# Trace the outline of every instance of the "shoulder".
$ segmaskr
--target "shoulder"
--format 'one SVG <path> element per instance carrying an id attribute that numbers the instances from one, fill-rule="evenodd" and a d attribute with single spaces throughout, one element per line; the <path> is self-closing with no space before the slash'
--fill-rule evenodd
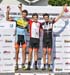
<path id="1" fill-rule="evenodd" d="M 54 19 L 51 20 L 50 23 L 54 24 L 56 21 L 55 17 Z"/>
<path id="2" fill-rule="evenodd" d="M 44 26 L 45 24 L 45 22 L 43 22 L 42 21 L 41 26 Z"/>
<path id="3" fill-rule="evenodd" d="M 46 22 L 42 22 L 41 25 L 44 25 L 45 23 Z"/>
<path id="4" fill-rule="evenodd" d="M 31 19 L 27 18 L 26 17 L 26 21 L 29 21 Z"/>
<path id="5" fill-rule="evenodd" d="M 41 25 L 41 22 L 37 22 L 37 23 Z"/>
<path id="6" fill-rule="evenodd" d="M 12 19 L 16 21 L 20 19 L 21 18 L 16 17 Z"/>

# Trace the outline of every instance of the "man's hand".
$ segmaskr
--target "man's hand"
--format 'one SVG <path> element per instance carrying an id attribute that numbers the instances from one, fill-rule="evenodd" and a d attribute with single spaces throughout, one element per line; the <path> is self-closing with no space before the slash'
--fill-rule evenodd
<path id="1" fill-rule="evenodd" d="M 10 10 L 10 6 L 7 6 L 6 16 L 6 20 L 9 21 L 9 16 Z"/>
<path id="2" fill-rule="evenodd" d="M 22 4 L 19 4 L 18 7 L 20 9 L 22 9 Z"/>
<path id="3" fill-rule="evenodd" d="M 56 17 L 55 21 L 57 21 L 61 18 L 64 13 L 64 12 L 68 12 L 67 5 L 66 3 L 63 7 L 63 9 L 61 13 L 60 13 L 58 17 Z"/>
<path id="4" fill-rule="evenodd" d="M 22 4 L 19 4 L 18 7 L 20 11 L 21 15 L 22 13 Z"/>
<path id="5" fill-rule="evenodd" d="M 9 13 L 10 10 L 10 6 L 7 6 L 7 10 Z"/>
<path id="6" fill-rule="evenodd" d="M 66 9 L 67 8 L 67 4 L 65 4 L 63 8 Z"/>
<path id="7" fill-rule="evenodd" d="M 67 4 L 65 4 L 63 8 L 63 9 L 66 13 L 68 11 L 67 6 Z"/>

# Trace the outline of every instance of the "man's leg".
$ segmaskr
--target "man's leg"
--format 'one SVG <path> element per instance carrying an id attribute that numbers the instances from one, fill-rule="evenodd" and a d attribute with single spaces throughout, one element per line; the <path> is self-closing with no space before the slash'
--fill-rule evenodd
<path id="1" fill-rule="evenodd" d="M 39 44 L 40 40 L 39 39 L 35 39 L 34 46 L 33 45 L 34 51 L 34 56 L 35 66 L 35 70 L 38 70 L 37 64 L 38 60 L 38 54 Z"/>
<path id="2" fill-rule="evenodd" d="M 52 58 L 51 54 L 52 52 L 52 48 L 48 48 L 48 52 L 47 50 L 48 56 L 48 67 L 51 72 L 51 66 L 50 68 L 51 64 L 51 59 L 52 61 L 51 57 Z"/>
<path id="3" fill-rule="evenodd" d="M 36 71 L 38 68 L 37 67 L 38 55 L 38 48 L 34 48 L 34 55 L 35 67 Z"/>
<path id="4" fill-rule="evenodd" d="M 42 70 L 46 70 L 46 56 L 47 48 L 43 48 L 43 60 L 44 66 Z"/>
<path id="5" fill-rule="evenodd" d="M 28 65 L 27 70 L 30 70 L 32 57 L 33 47 L 34 43 L 34 39 L 32 38 L 30 38 L 29 49 L 28 60 Z"/>
<path id="6" fill-rule="evenodd" d="M 26 44 L 23 44 L 22 47 L 22 68 L 25 69 L 25 65 L 24 67 L 25 64 L 26 58 Z"/>
<path id="7" fill-rule="evenodd" d="M 15 53 L 16 51 L 15 55 L 16 61 L 16 65 L 15 70 L 18 70 L 18 60 L 19 50 L 19 46 L 16 42 L 15 47 Z"/>
<path id="8" fill-rule="evenodd" d="M 27 70 L 30 70 L 31 65 L 32 55 L 33 49 L 31 48 L 29 48 L 28 60 L 28 65 Z"/>

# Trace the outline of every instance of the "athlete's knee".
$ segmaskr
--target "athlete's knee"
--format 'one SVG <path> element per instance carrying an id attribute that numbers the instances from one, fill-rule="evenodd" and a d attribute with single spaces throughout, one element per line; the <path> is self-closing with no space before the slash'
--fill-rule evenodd
<path id="1" fill-rule="evenodd" d="M 20 53 L 19 52 L 19 48 L 14 50 L 16 51 L 16 54 Z"/>
<path id="2" fill-rule="evenodd" d="M 34 51 L 37 52 L 38 52 L 38 48 L 34 48 Z"/>
<path id="3" fill-rule="evenodd" d="M 37 56 L 38 52 L 38 48 L 34 48 L 34 54 L 36 54 Z"/>
<path id="4" fill-rule="evenodd" d="M 22 49 L 26 49 L 26 43 L 22 45 Z"/>
<path id="5" fill-rule="evenodd" d="M 43 48 L 43 55 L 47 55 L 46 54 L 47 49 L 45 48 Z"/>
<path id="6" fill-rule="evenodd" d="M 52 48 L 48 48 L 48 55 L 51 55 L 52 51 Z"/>
<path id="7" fill-rule="evenodd" d="M 22 49 L 22 53 L 25 54 L 26 53 L 26 49 Z"/>
<path id="8" fill-rule="evenodd" d="M 29 54 L 31 57 L 32 53 L 32 48 L 29 48 Z"/>
<path id="9" fill-rule="evenodd" d="M 33 49 L 31 48 L 29 48 L 29 52 L 32 52 Z"/>
<path id="10" fill-rule="evenodd" d="M 15 43 L 15 49 L 18 49 L 20 47 L 18 43 Z"/>
<path id="11" fill-rule="evenodd" d="M 37 55 L 39 53 L 36 51 L 34 51 L 34 55 Z"/>

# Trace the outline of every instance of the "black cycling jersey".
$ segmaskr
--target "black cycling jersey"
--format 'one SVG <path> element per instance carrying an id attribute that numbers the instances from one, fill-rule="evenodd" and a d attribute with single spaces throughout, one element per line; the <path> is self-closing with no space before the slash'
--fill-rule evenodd
<path id="1" fill-rule="evenodd" d="M 53 37 L 52 36 L 52 31 L 53 23 L 51 22 L 43 22 L 42 25 L 43 33 L 43 37 L 48 39 L 49 38 Z"/>

